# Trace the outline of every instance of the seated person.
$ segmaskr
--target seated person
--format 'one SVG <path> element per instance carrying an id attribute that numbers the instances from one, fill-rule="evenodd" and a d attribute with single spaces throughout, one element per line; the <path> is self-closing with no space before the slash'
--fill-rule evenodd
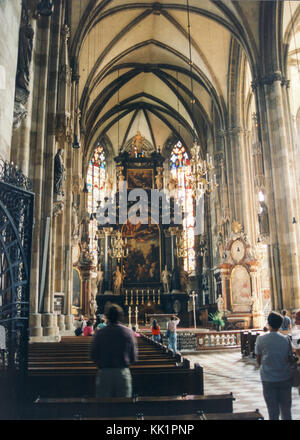
<path id="1" fill-rule="evenodd" d="M 86 336 L 92 336 L 94 333 L 92 322 L 92 321 L 89 320 L 83 330 L 83 335 Z"/>
<path id="2" fill-rule="evenodd" d="M 134 334 L 136 337 L 140 337 L 141 335 L 140 334 L 136 332 L 136 327 L 132 327 L 132 329 L 134 333 Z"/>

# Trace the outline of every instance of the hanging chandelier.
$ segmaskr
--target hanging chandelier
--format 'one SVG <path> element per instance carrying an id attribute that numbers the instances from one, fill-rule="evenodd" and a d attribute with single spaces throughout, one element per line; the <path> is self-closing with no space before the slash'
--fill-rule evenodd
<path id="1" fill-rule="evenodd" d="M 206 159 L 207 160 L 203 160 L 201 156 L 201 148 L 198 142 L 195 139 L 193 146 L 191 150 L 191 158 L 190 163 L 191 169 L 190 182 L 192 190 L 196 199 L 199 200 L 205 193 L 209 194 L 218 186 L 216 183 L 216 175 L 214 175 L 212 180 L 210 180 L 210 171 L 214 169 L 212 157 L 207 154 Z"/>
<path id="2" fill-rule="evenodd" d="M 191 96 L 192 116 L 194 136 L 194 143 L 191 149 L 191 156 L 190 163 L 191 169 L 190 180 L 190 184 L 194 197 L 198 201 L 205 194 L 209 194 L 218 186 L 216 182 L 216 175 L 214 175 L 212 180 L 210 180 L 210 173 L 214 168 L 211 156 L 207 155 L 205 161 L 202 157 L 202 150 L 198 140 L 198 138 L 194 124 L 194 108 L 195 98 L 193 88 L 193 77 L 192 68 L 193 64 L 191 46 L 190 17 L 189 0 L 187 1 L 188 36 L 189 48 L 189 57 L 191 85 Z"/>

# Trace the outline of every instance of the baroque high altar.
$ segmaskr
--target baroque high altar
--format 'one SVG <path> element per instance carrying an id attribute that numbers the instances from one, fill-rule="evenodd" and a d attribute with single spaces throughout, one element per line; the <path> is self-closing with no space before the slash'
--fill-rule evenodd
<path id="1" fill-rule="evenodd" d="M 189 303 L 189 296 L 187 292 L 187 282 L 188 274 L 184 271 L 181 259 L 177 257 L 177 251 L 178 239 L 182 226 L 174 223 L 174 211 L 176 200 L 172 197 L 172 193 L 168 192 L 170 222 L 163 221 L 163 201 L 159 201 L 159 208 L 156 216 L 151 213 L 151 190 L 163 190 L 163 165 L 164 159 L 159 151 L 147 151 L 142 144 L 142 138 L 139 132 L 134 138 L 131 147 L 131 151 L 125 151 L 115 157 L 117 180 L 116 193 L 107 194 L 103 203 L 115 207 L 116 216 L 103 224 L 98 221 L 98 278 L 96 299 L 99 313 L 104 313 L 106 304 L 114 302 L 122 306 L 125 314 L 134 316 L 138 312 L 139 319 L 146 322 L 149 314 L 163 314 L 178 313 L 183 319 L 188 315 Z M 88 287 L 88 283 L 83 285 L 84 312 L 90 314 L 90 302 L 93 294 Z M 140 197 L 133 197 L 133 190 L 143 190 L 147 195 L 147 204 L 137 210 L 137 203 Z M 130 221 L 132 210 L 134 210 L 135 220 Z"/>

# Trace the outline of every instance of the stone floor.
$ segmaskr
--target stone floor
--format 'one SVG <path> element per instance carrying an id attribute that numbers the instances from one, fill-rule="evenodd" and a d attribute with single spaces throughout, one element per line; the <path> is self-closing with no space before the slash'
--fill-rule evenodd
<path id="1" fill-rule="evenodd" d="M 190 360 L 193 365 L 196 361 L 203 367 L 204 373 L 204 394 L 233 393 L 235 400 L 233 404 L 234 412 L 252 411 L 259 410 L 266 420 L 268 420 L 268 415 L 262 392 L 259 371 L 256 366 L 255 359 L 242 358 L 239 348 L 238 350 L 222 351 L 206 352 L 199 354 L 188 354 L 184 356 Z M 293 388 L 292 393 L 292 416 L 294 420 L 300 420 L 300 397 L 298 393 L 298 389 Z"/>

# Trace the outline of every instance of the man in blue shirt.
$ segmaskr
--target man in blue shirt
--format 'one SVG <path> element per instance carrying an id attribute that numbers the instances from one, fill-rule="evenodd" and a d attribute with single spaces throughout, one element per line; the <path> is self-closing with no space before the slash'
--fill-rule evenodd
<path id="1" fill-rule="evenodd" d="M 263 394 L 267 407 L 270 420 L 279 420 L 279 414 L 283 420 L 291 420 L 291 407 L 292 399 L 291 394 L 292 384 L 291 380 L 292 374 L 291 368 L 289 362 L 289 356 L 291 352 L 291 344 L 287 336 L 277 333 L 282 324 L 283 319 L 281 315 L 275 312 L 271 312 L 268 317 L 269 331 L 268 333 L 258 336 L 255 347 L 255 351 L 257 362 L 260 367 L 260 373 L 263 389 Z"/>

